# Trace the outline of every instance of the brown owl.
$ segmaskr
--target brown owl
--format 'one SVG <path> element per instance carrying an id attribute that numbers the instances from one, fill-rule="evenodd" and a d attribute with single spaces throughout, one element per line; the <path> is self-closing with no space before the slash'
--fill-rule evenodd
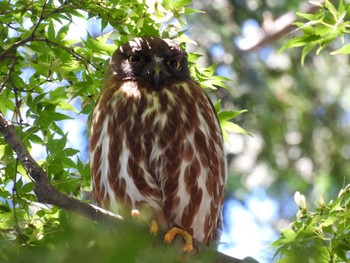
<path id="1" fill-rule="evenodd" d="M 218 239 L 222 224 L 221 212 L 223 203 L 226 177 L 226 165 L 222 135 L 215 111 L 210 100 L 198 83 L 191 78 L 188 66 L 187 54 L 175 41 L 156 37 L 139 37 L 117 48 L 110 61 L 110 65 L 104 81 L 101 96 L 93 112 L 91 125 L 90 148 L 90 160 L 92 172 L 94 201 L 101 207 L 119 213 L 121 207 L 132 213 L 146 210 L 162 229 L 166 231 L 172 228 L 185 231 L 203 244 L 209 245 Z M 179 231 L 170 231 L 175 234 Z"/>

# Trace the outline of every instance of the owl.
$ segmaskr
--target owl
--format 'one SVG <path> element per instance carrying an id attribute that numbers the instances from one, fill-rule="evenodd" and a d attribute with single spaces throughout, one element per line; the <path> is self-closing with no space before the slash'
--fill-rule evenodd
<path id="1" fill-rule="evenodd" d="M 162 230 L 177 234 L 184 232 L 205 245 L 210 245 L 219 239 L 222 226 L 222 209 L 224 198 L 226 175 L 226 165 L 223 140 L 220 126 L 211 101 L 199 84 L 191 78 L 186 53 L 175 41 L 156 37 L 140 37 L 132 40 L 118 48 L 111 58 L 108 71 L 105 77 L 101 94 L 92 114 L 89 150 L 89 155 L 92 174 L 93 194 L 94 201 L 100 206 L 116 213 L 147 214 Z"/>

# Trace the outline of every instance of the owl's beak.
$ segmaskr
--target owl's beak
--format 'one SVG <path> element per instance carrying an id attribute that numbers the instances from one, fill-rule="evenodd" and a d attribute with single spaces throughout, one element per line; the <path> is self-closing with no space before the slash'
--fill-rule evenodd
<path id="1" fill-rule="evenodd" d="M 159 82 L 160 78 L 161 68 L 161 64 L 159 63 L 155 63 L 153 66 L 153 73 L 154 71 L 153 79 L 156 87 L 158 87 Z"/>

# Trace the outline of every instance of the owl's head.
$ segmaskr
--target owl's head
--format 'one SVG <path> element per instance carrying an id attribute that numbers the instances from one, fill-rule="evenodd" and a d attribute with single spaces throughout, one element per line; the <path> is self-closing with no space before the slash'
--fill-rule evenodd
<path id="1" fill-rule="evenodd" d="M 188 79 L 190 76 L 187 59 L 187 54 L 175 41 L 168 39 L 164 39 L 157 37 L 140 37 L 132 40 L 118 48 L 113 55 L 110 62 L 110 70 L 119 78 L 126 80 L 145 81 L 151 88 L 156 89 L 160 88 L 164 82 Z"/>

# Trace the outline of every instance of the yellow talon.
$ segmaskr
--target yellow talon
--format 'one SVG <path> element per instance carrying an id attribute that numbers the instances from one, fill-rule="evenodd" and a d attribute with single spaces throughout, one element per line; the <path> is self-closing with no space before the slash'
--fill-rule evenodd
<path id="1" fill-rule="evenodd" d="M 164 240 L 167 244 L 168 243 L 172 242 L 176 235 L 179 235 L 183 237 L 185 244 L 183 248 L 184 251 L 186 252 L 190 252 L 193 250 L 193 246 L 192 237 L 188 232 L 182 229 L 177 227 L 173 227 L 167 232 L 164 238 Z"/>
<path id="2" fill-rule="evenodd" d="M 159 230 L 159 227 L 156 221 L 154 220 L 152 220 L 150 224 L 150 233 L 154 235 L 158 235 L 157 234 Z"/>

